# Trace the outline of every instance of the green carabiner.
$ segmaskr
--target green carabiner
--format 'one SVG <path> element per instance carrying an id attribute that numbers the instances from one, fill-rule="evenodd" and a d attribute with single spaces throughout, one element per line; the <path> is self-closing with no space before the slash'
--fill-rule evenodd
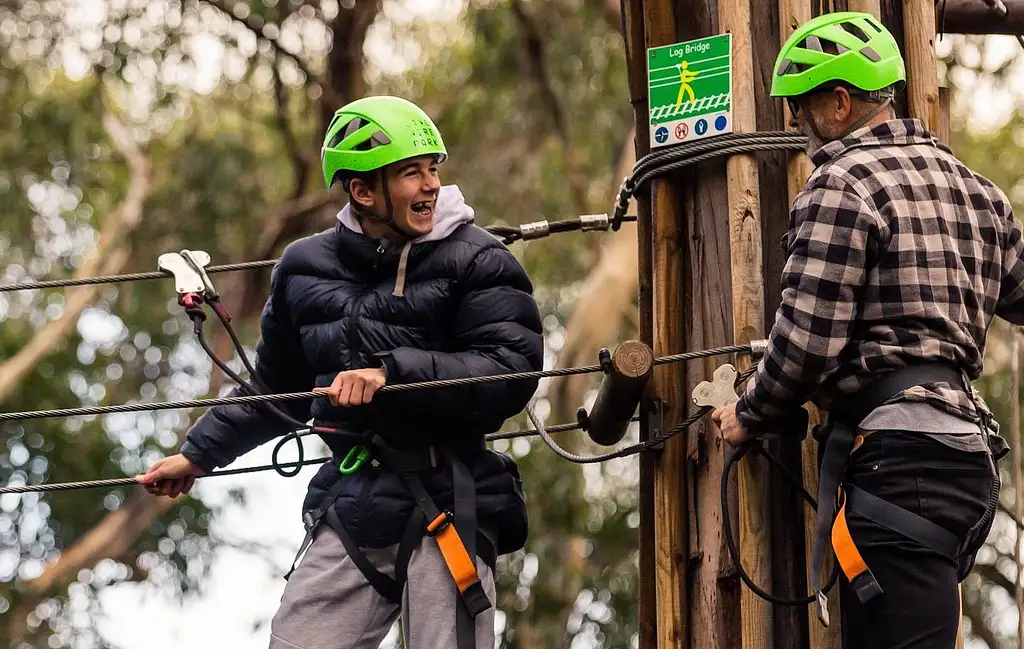
<path id="1" fill-rule="evenodd" d="M 362 465 L 369 457 L 370 453 L 368 449 L 362 446 L 353 446 L 343 459 L 339 463 L 339 469 L 342 474 L 349 474 L 354 472 L 359 469 Z M 353 459 L 353 454 L 356 457 Z"/>

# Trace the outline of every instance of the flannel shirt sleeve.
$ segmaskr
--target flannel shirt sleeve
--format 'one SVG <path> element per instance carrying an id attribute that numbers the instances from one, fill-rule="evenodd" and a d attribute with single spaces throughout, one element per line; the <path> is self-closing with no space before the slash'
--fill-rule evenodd
<path id="1" fill-rule="evenodd" d="M 776 431 L 773 426 L 791 418 L 794 411 L 808 401 L 819 386 L 837 369 L 840 354 L 848 343 L 869 264 L 877 256 L 880 221 L 875 212 L 844 180 L 834 175 L 823 174 L 813 179 L 794 201 L 787 240 L 788 258 L 782 274 L 782 298 L 764 357 L 759 363 L 756 374 L 736 406 L 737 419 L 749 433 L 757 435 Z"/>
<path id="2" fill-rule="evenodd" d="M 1015 218 L 1008 204 L 1004 203 L 1008 225 L 1005 235 L 1003 264 L 1004 270 L 1003 279 L 1001 283 L 996 314 L 1014 324 L 1020 325 L 1024 324 L 1024 238 L 1020 221 Z"/>

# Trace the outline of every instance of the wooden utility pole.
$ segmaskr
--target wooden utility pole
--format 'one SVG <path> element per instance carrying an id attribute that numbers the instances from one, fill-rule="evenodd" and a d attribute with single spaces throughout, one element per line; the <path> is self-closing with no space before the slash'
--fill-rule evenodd
<path id="1" fill-rule="evenodd" d="M 1021 373 L 1024 361 L 1021 357 L 1024 352 L 1024 348 L 1021 344 L 1021 333 L 1017 327 L 1011 327 L 1011 367 L 1013 382 L 1011 393 L 1011 424 L 1008 437 L 1011 447 L 1011 458 L 1013 465 L 1013 475 L 1015 514 L 1018 521 L 1024 520 L 1024 476 L 1022 476 L 1021 425 L 1020 403 L 1021 395 Z M 1014 557 L 1016 566 L 1014 583 L 1015 599 L 1018 611 L 1018 630 L 1017 647 L 1024 647 L 1024 589 L 1021 582 L 1022 546 L 1021 530 L 1019 526 L 1014 527 Z"/>
<path id="2" fill-rule="evenodd" d="M 804 153 L 764 152 L 715 159 L 662 176 L 637 190 L 638 213 L 640 337 L 658 356 L 764 338 L 780 299 L 778 280 L 785 257 L 778 243 L 787 226 L 789 205 L 812 171 Z M 839 588 L 829 593 L 831 626 L 823 628 L 809 607 L 774 607 L 756 597 L 741 581 L 725 547 L 720 487 L 727 449 L 707 417 L 666 444 L 660 453 L 641 457 L 640 606 L 640 649 L 840 649 Z M 789 119 L 784 103 L 768 96 L 775 58 L 782 42 L 820 6 L 829 11 L 865 11 L 879 17 L 894 34 L 907 60 L 908 86 L 897 103 L 897 114 L 916 117 L 940 133 L 946 128 L 945 93 L 938 88 L 934 50 L 936 7 L 928 0 L 621 0 L 638 160 L 650 152 L 647 49 L 725 33 L 732 34 L 732 116 L 734 132 L 783 130 Z M 757 458 L 744 458 L 727 493 L 732 527 L 737 532 L 743 566 L 757 584 L 783 598 L 802 597 L 808 593 L 807 567 L 814 522 L 813 510 L 799 506 L 800 499 Z M 691 390 L 727 359 L 655 367 L 648 395 L 664 400 L 663 430 L 672 427 L 691 411 Z M 803 444 L 772 441 L 772 449 L 813 493 L 817 485 L 816 443 L 809 439 Z M 948 0 L 945 33 L 971 33 L 957 24 L 957 11 L 975 14 L 978 8 L 956 0 Z M 742 370 L 751 361 L 742 357 L 732 361 Z M 1008 6 L 1018 4 L 1024 16 L 1024 0 L 1004 0 Z M 993 15 L 979 24 L 995 25 L 999 20 Z M 641 434 L 651 434 L 646 420 Z"/>

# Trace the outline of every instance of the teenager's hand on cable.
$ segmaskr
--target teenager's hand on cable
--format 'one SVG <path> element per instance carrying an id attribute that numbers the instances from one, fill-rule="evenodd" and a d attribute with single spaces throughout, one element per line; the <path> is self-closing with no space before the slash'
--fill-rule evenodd
<path id="1" fill-rule="evenodd" d="M 161 495 L 175 498 L 190 491 L 197 477 L 204 475 L 204 471 L 195 465 L 187 458 L 179 453 L 159 460 L 153 464 L 145 474 L 136 476 L 136 481 L 144 486 L 148 492 L 154 495 Z"/>
<path id="2" fill-rule="evenodd" d="M 359 406 L 370 402 L 375 392 L 386 384 L 386 371 L 382 368 L 366 368 L 340 372 L 329 387 L 322 387 L 314 388 L 314 392 L 329 394 L 330 403 L 335 406 Z"/>

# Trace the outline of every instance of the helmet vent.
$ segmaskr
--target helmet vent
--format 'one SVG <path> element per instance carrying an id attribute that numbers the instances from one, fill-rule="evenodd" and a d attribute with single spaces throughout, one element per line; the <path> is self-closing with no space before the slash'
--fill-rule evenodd
<path id="1" fill-rule="evenodd" d="M 799 46 L 805 49 L 836 55 L 848 50 L 836 42 L 829 39 L 813 35 L 807 37 Z"/>
<path id="2" fill-rule="evenodd" d="M 784 63 L 788 65 L 781 71 L 780 76 L 784 75 L 799 74 L 811 68 L 811 64 L 798 63 L 787 59 Z"/>
<path id="3" fill-rule="evenodd" d="M 879 62 L 881 59 L 880 55 L 872 48 L 868 46 L 866 46 L 859 50 L 860 53 L 870 60 L 874 62 Z"/>
<path id="4" fill-rule="evenodd" d="M 353 150 L 362 151 L 368 151 L 378 146 L 386 145 L 392 143 L 389 137 L 382 131 L 378 130 L 368 139 L 360 143 L 353 147 Z"/>
<path id="5" fill-rule="evenodd" d="M 870 41 L 870 37 L 858 26 L 851 22 L 842 22 L 839 26 L 849 33 L 863 42 L 867 42 Z"/>

